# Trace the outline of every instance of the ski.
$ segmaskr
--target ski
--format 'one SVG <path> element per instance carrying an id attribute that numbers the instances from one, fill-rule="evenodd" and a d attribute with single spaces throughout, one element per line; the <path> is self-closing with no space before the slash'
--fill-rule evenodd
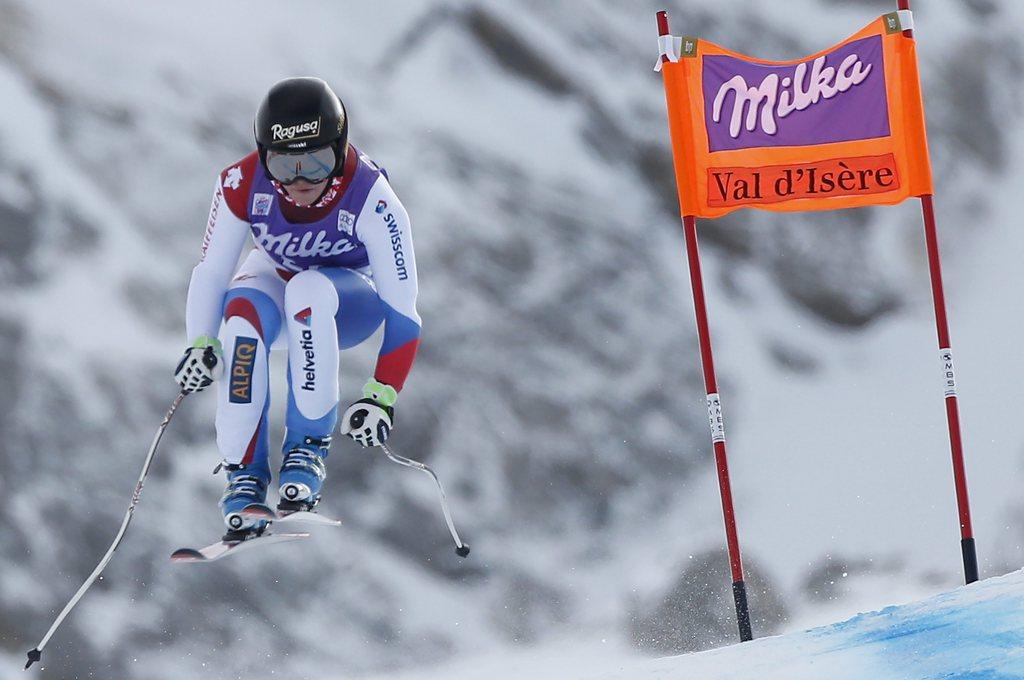
<path id="1" fill-rule="evenodd" d="M 309 537 L 309 533 L 303 532 L 275 534 L 265 530 L 264 532 L 245 539 L 235 540 L 225 540 L 200 548 L 183 547 L 173 552 L 170 559 L 175 562 L 211 562 L 257 545 L 266 545 L 303 539 Z M 302 510 L 293 512 L 276 511 L 264 504 L 251 504 L 243 509 L 240 514 L 250 519 L 265 521 L 268 528 L 271 524 L 305 524 L 325 526 L 341 526 L 341 521 L 320 515 L 314 512 Z"/>
<path id="2" fill-rule="evenodd" d="M 215 561 L 243 550 L 246 550 L 258 545 L 265 546 L 276 543 L 288 542 L 308 538 L 311 534 L 303 532 L 296 533 L 284 533 L 278 534 L 264 533 L 242 540 L 227 541 L 223 540 L 199 549 L 186 547 L 174 551 L 170 558 L 173 562 L 190 563 Z"/>
<path id="3" fill-rule="evenodd" d="M 302 523 L 325 526 L 342 526 L 342 521 L 327 517 L 314 512 L 302 510 L 293 512 L 283 511 L 276 511 L 266 505 L 253 503 L 247 506 L 241 510 L 240 514 L 251 519 L 265 520 L 269 523 L 281 524 Z"/>

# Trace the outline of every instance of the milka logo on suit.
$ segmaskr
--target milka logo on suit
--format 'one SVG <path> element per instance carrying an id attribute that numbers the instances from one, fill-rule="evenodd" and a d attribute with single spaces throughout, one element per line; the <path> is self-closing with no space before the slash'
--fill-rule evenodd
<path id="1" fill-rule="evenodd" d="M 286 232 L 276 235 L 271 233 L 268 223 L 252 223 L 252 230 L 257 244 L 269 253 L 283 259 L 306 257 L 326 258 L 343 254 L 356 249 L 357 245 L 344 236 L 337 240 L 330 240 L 327 230 L 311 231 L 306 231 L 300 234 Z"/>

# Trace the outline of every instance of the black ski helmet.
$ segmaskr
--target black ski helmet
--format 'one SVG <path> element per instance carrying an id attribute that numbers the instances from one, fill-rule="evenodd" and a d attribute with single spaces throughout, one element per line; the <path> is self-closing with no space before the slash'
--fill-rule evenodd
<path id="1" fill-rule="evenodd" d="M 348 149 L 348 119 L 344 105 L 326 82 L 318 78 L 308 77 L 295 77 L 282 80 L 273 85 L 262 101 L 257 111 L 254 124 L 254 132 L 260 159 L 265 169 L 268 150 L 285 153 L 291 153 L 321 148 L 330 145 L 335 148 L 336 162 L 331 177 L 341 175 Z"/>

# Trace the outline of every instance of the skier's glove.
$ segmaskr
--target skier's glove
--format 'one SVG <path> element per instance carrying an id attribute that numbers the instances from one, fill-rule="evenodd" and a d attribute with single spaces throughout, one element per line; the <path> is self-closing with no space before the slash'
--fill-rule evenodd
<path id="1" fill-rule="evenodd" d="M 387 440 L 393 425 L 394 410 L 393 405 L 397 398 L 397 391 L 392 387 L 371 379 L 363 389 L 364 398 L 352 404 L 345 412 L 341 420 L 341 433 L 351 438 L 365 447 L 379 446 Z"/>
<path id="2" fill-rule="evenodd" d="M 175 378 L 181 387 L 182 392 L 187 394 L 202 391 L 218 378 L 223 369 L 222 348 L 219 339 L 208 336 L 200 336 L 185 352 L 175 371 Z"/>

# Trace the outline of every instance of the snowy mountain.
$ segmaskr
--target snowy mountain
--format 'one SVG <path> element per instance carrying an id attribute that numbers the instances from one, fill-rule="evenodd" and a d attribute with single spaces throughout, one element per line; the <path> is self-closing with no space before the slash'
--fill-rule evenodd
<path id="1" fill-rule="evenodd" d="M 430 462 L 443 477 L 473 556 L 463 563 L 454 556 L 428 481 L 341 441 L 332 448 L 325 505 L 346 522 L 291 551 L 282 546 L 203 568 L 174 566 L 165 558 L 174 547 L 211 540 L 220 530 L 211 395 L 188 398 L 170 428 L 128 538 L 101 580 L 50 645 L 41 677 L 230 678 L 273 671 L 308 677 L 387 672 L 528 646 L 608 642 L 641 655 L 714 647 L 734 640 L 719 513 L 659 77 L 653 71 L 656 3 L 588 0 L 573 3 L 513 2 L 244 3 L 0 0 L 0 280 L 4 282 L 0 407 L 0 643 L 11 664 L 20 661 L 105 549 L 116 529 L 153 431 L 175 392 L 170 374 L 183 346 L 183 294 L 199 252 L 214 173 L 251 150 L 251 116 L 262 93 L 280 77 L 313 73 L 330 81 L 349 106 L 354 143 L 386 167 L 413 220 L 421 279 L 424 345 L 397 412 L 395 450 Z M 783 217 L 746 211 L 700 227 L 739 521 L 757 635 L 801 628 L 954 587 L 960 580 L 958 536 L 918 206 Z M 1021 7 L 1009 0 L 936 0 L 916 9 L 979 552 L 986 577 L 1017 569 L 1022 561 L 1022 361 L 1016 349 L 1022 244 L 1014 203 L 1021 178 Z M 673 28 L 766 58 L 795 58 L 836 42 L 891 7 L 889 3 L 794 0 L 781 15 L 766 3 L 734 0 L 669 5 Z M 342 357 L 343 401 L 356 397 L 377 348 L 366 346 Z"/>

